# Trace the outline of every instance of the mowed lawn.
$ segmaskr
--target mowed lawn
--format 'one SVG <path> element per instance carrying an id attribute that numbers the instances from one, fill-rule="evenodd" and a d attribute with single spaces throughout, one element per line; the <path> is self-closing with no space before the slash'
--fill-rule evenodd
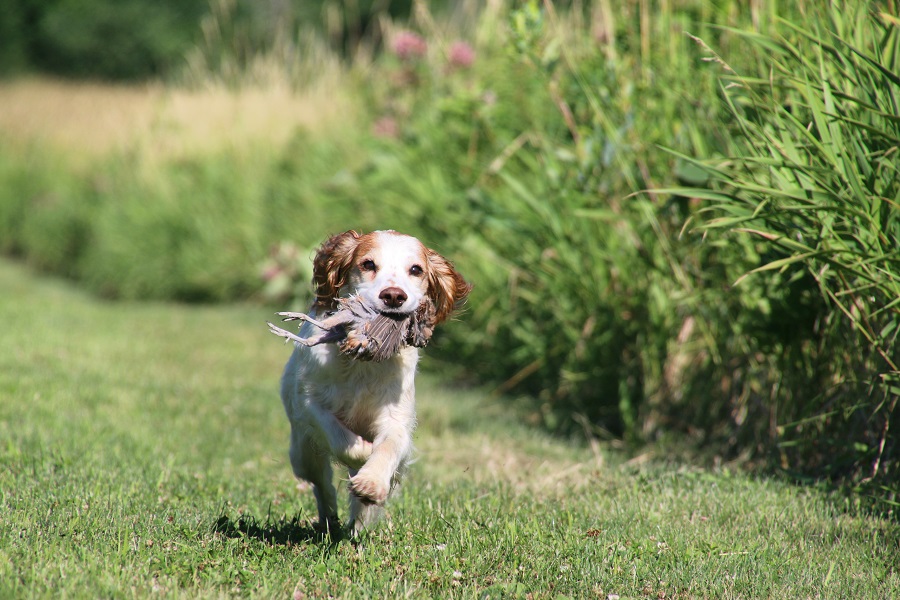
<path id="1" fill-rule="evenodd" d="M 900 596 L 900 534 L 894 521 L 857 514 L 842 500 L 815 489 L 726 470 L 710 471 L 658 459 L 629 461 L 606 449 L 558 440 L 525 426 L 503 402 L 484 391 L 456 389 L 425 356 L 419 391 L 418 461 L 380 528 L 356 542 L 318 537 L 311 527 L 315 509 L 311 492 L 292 478 L 286 455 L 288 429 L 276 391 L 280 371 L 290 349 L 265 331 L 270 310 L 253 305 L 218 307 L 106 302 L 86 295 L 62 281 L 39 277 L 15 263 L 0 263 L 0 598 L 195 597 L 250 596 L 268 598 L 366 597 L 501 598 L 887 598 Z"/>

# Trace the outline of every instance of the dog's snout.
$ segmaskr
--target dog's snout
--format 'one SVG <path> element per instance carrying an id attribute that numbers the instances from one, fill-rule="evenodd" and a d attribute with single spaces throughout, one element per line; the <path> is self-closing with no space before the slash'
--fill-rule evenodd
<path id="1" fill-rule="evenodd" d="M 407 294 L 403 290 L 398 287 L 390 287 L 385 289 L 380 293 L 379 297 L 384 303 L 387 308 L 400 308 L 408 298 Z"/>

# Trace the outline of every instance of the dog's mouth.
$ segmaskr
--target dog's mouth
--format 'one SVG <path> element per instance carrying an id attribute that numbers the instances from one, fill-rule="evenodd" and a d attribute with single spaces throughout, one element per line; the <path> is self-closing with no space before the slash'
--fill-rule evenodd
<path id="1" fill-rule="evenodd" d="M 377 312 L 382 316 L 389 318 L 396 321 L 401 321 L 406 319 L 410 317 L 416 311 L 404 311 L 401 309 L 379 309 Z"/>
<path id="2" fill-rule="evenodd" d="M 377 314 L 395 321 L 402 321 L 412 316 L 418 310 L 418 306 L 413 309 L 407 302 L 403 306 L 393 307 L 384 306 L 382 302 L 378 301 L 374 302 L 365 295 L 357 291 L 355 296 L 359 298 L 361 303 L 370 314 Z"/>

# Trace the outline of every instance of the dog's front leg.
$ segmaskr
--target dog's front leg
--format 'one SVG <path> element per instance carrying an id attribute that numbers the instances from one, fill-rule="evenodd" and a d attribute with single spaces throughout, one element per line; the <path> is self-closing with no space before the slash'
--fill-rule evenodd
<path id="1" fill-rule="evenodd" d="M 332 454 L 339 462 L 352 469 L 359 469 L 367 462 L 373 451 L 373 443 L 369 442 L 346 427 L 333 413 L 318 406 L 311 404 L 309 408 L 317 423 L 318 427 L 324 436 Z"/>
<path id="2" fill-rule="evenodd" d="M 374 441 L 371 455 L 364 465 L 350 480 L 350 491 L 365 504 L 383 504 L 390 493 L 392 482 L 401 465 L 405 463 L 412 448 L 412 433 L 415 423 L 413 414 L 396 414 L 403 411 L 392 411 L 382 421 L 379 434 Z"/>

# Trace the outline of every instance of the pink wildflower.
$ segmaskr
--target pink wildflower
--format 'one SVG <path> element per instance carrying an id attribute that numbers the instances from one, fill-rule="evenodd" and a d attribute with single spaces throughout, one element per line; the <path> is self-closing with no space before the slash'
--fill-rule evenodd
<path id="1" fill-rule="evenodd" d="M 421 58 L 427 53 L 427 44 L 423 38 L 415 33 L 408 31 L 401 31 L 392 39 L 392 51 L 402 60 L 407 60 Z"/>
<path id="2" fill-rule="evenodd" d="M 281 275 L 282 271 L 280 267 L 276 265 L 266 265 L 263 270 L 262 277 L 264 281 L 270 281 Z"/>
<path id="3" fill-rule="evenodd" d="M 397 122 L 393 117 L 387 116 L 383 116 L 376 121 L 372 126 L 373 134 L 378 137 L 387 138 L 395 138 L 399 137 L 399 126 Z"/>
<path id="4" fill-rule="evenodd" d="M 465 69 L 471 67 L 475 59 L 475 51 L 468 43 L 461 41 L 456 41 L 450 46 L 448 59 L 449 65 L 454 68 L 460 68 Z"/>

